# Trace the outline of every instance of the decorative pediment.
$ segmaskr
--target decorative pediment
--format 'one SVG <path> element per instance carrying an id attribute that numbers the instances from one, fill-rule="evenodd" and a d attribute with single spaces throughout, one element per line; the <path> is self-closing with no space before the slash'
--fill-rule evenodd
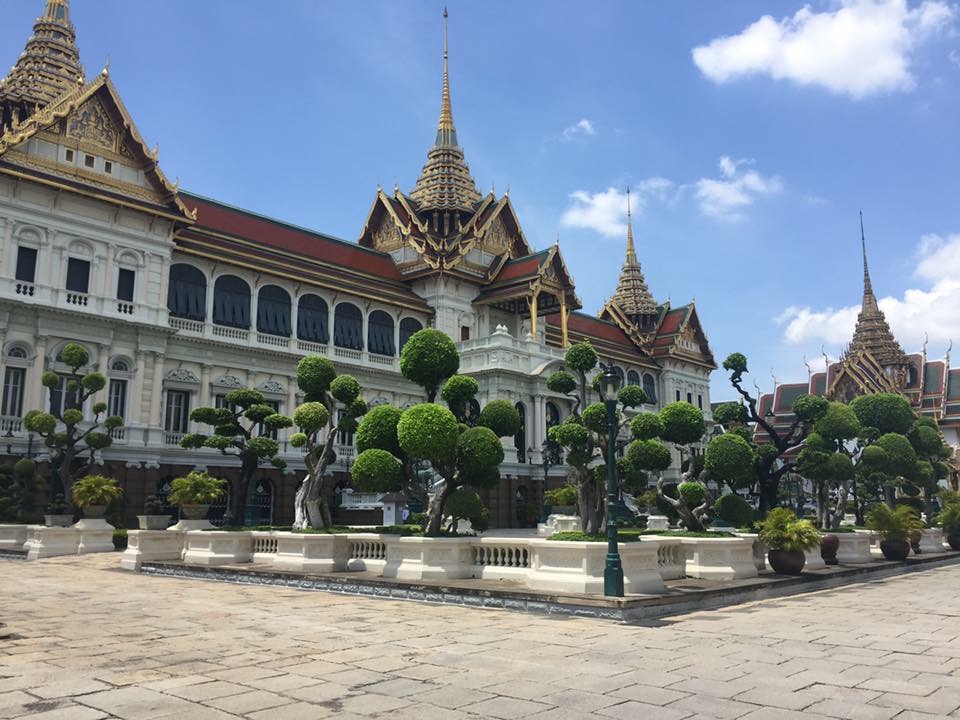
<path id="1" fill-rule="evenodd" d="M 87 142 L 115 153 L 118 149 L 119 133 L 100 101 L 97 97 L 91 97 L 74 111 L 66 120 L 66 136 L 79 141 Z"/>
<path id="2" fill-rule="evenodd" d="M 259 387 L 260 391 L 267 394 L 280 395 L 286 395 L 286 387 L 282 384 L 276 381 L 271 380 L 263 383 Z"/>
<path id="3" fill-rule="evenodd" d="M 223 375 L 214 381 L 213 385 L 220 387 L 236 388 L 240 388 L 244 387 L 239 378 L 233 375 Z"/>
<path id="4" fill-rule="evenodd" d="M 177 368 L 168 372 L 165 380 L 183 383 L 196 384 L 200 384 L 200 380 L 191 370 L 184 368 Z"/>

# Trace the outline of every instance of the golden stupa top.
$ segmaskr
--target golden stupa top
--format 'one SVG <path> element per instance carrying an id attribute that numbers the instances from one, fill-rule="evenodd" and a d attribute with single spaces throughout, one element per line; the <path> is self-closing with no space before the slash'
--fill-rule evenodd
<path id="1" fill-rule="evenodd" d="M 441 109 L 434 146 L 429 150 L 427 159 L 410 197 L 417 202 L 419 210 L 450 209 L 473 210 L 476 203 L 480 202 L 481 196 L 467 166 L 462 148 L 458 144 L 452 111 L 449 82 L 447 20 L 448 14 L 444 8 L 444 35 Z"/>
<path id="2" fill-rule="evenodd" d="M 848 355 L 867 352 L 882 366 L 906 364 L 908 361 L 904 352 L 894 336 L 879 305 L 873 290 L 869 272 L 866 247 L 861 214 L 861 236 L 863 260 L 863 296 L 861 310 L 858 316 L 852 340 L 847 350 Z"/>
<path id="3" fill-rule="evenodd" d="M 636 255 L 632 224 L 632 214 L 630 202 L 630 193 L 627 189 L 627 239 L 625 260 L 621 270 L 617 288 L 612 300 L 629 316 L 637 315 L 654 314 L 658 312 L 658 307 L 650 292 Z"/>
<path id="4" fill-rule="evenodd" d="M 35 22 L 32 36 L 28 39 L 25 49 L 6 78 L 0 81 L 0 102 L 25 103 L 33 110 L 45 106 L 74 89 L 85 80 L 76 40 L 76 31 L 70 20 L 69 0 L 46 0 L 44 12 Z"/>

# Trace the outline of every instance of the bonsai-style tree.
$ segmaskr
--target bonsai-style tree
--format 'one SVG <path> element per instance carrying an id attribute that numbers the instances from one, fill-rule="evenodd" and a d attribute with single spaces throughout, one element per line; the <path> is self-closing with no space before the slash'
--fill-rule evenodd
<path id="1" fill-rule="evenodd" d="M 32 520 L 36 492 L 41 487 L 42 482 L 37 472 L 35 463 L 31 459 L 22 458 L 12 465 L 6 465 L 0 466 L 0 522 L 14 523 Z"/>
<path id="2" fill-rule="evenodd" d="M 400 357 L 400 369 L 404 377 L 425 389 L 428 402 L 433 403 L 440 388 L 447 379 L 456 374 L 459 367 L 460 358 L 455 343 L 444 332 L 431 328 L 425 328 L 413 334 L 404 345 Z M 453 401 L 457 402 L 458 398 L 454 396 Z M 451 402 L 449 398 L 444 398 L 447 402 Z"/>
<path id="3" fill-rule="evenodd" d="M 776 506 L 779 501 L 780 482 L 783 478 L 796 470 L 796 456 L 815 421 L 826 412 L 828 401 L 820 396 L 801 395 L 794 402 L 792 407 L 794 418 L 790 425 L 785 428 L 778 428 L 772 420 L 758 411 L 759 398 L 753 397 L 743 386 L 743 375 L 748 372 L 746 357 L 740 353 L 733 353 L 724 360 L 723 367 L 730 372 L 730 382 L 742 399 L 742 410 L 724 409 L 717 415 L 717 420 L 726 427 L 750 422 L 765 435 L 765 441 L 756 446 L 756 467 L 759 501 L 759 511 L 763 513 Z"/>
<path id="4" fill-rule="evenodd" d="M 101 475 L 88 475 L 74 482 L 72 493 L 74 504 L 86 510 L 92 507 L 108 505 L 112 501 L 121 497 L 123 492 L 115 479 Z"/>
<path id="5" fill-rule="evenodd" d="M 933 518 L 933 501 L 940 489 L 940 481 L 946 480 L 949 474 L 949 468 L 946 462 L 953 456 L 953 448 L 946 443 L 936 421 L 928 417 L 917 419 L 907 436 L 918 457 L 918 462 L 912 480 L 923 494 L 926 517 Z"/>
<path id="6" fill-rule="evenodd" d="M 50 461 L 63 495 L 71 497 L 74 478 L 86 473 L 92 463 L 96 452 L 110 446 L 112 442 L 110 431 L 123 425 L 123 419 L 117 415 L 100 420 L 107 410 L 106 402 L 96 402 L 91 406 L 92 419 L 85 425 L 83 409 L 88 400 L 106 385 L 106 376 L 97 372 L 80 372 L 90 362 L 89 353 L 83 346 L 76 343 L 67 343 L 58 357 L 70 370 L 66 378 L 64 402 L 50 412 L 31 410 L 24 417 L 23 422 L 26 429 L 39 435 L 50 452 Z M 52 390 L 61 385 L 61 375 L 47 370 L 41 377 L 41 383 Z"/>
<path id="7" fill-rule="evenodd" d="M 194 422 L 213 426 L 213 434 L 193 433 L 182 436 L 181 446 L 188 449 L 206 447 L 218 450 L 224 455 L 237 457 L 240 461 L 240 474 L 230 508 L 234 521 L 243 524 L 250 486 L 259 467 L 266 462 L 281 470 L 286 467 L 286 462 L 278 457 L 279 443 L 265 433 L 292 426 L 290 418 L 276 412 L 259 390 L 248 388 L 234 390 L 226 394 L 223 407 L 198 407 L 191 412 L 190 417 Z"/>
<path id="8" fill-rule="evenodd" d="M 582 531 L 599 533 L 605 519 L 606 497 L 604 487 L 609 440 L 606 405 L 602 402 L 587 404 L 594 384 L 589 376 L 598 366 L 597 354 L 589 342 L 581 342 L 570 347 L 565 356 L 565 370 L 555 372 L 548 378 L 547 389 L 572 397 L 573 410 L 563 423 L 550 428 L 547 439 L 566 450 L 566 462 L 572 469 L 570 480 L 577 490 Z M 641 405 L 648 400 L 639 386 L 629 385 L 620 389 L 616 414 L 616 450 L 626 445 L 629 439 L 623 431 L 630 422 L 623 410 Z M 620 468 L 616 470 L 619 482 Z"/>
<path id="9" fill-rule="evenodd" d="M 797 471 L 812 482 L 817 510 L 817 526 L 822 530 L 836 529 L 843 518 L 855 473 L 854 458 L 859 446 L 849 447 L 850 443 L 860 435 L 862 428 L 859 418 L 852 407 L 838 402 L 830 402 L 824 414 L 813 423 L 813 428 L 806 438 L 806 446 L 799 454 L 797 460 Z M 835 499 L 835 506 L 831 509 L 830 505 L 831 493 Z"/>
<path id="10" fill-rule="evenodd" d="M 294 529 L 313 527 L 327 528 L 333 524 L 330 498 L 334 490 L 335 478 L 326 471 L 335 460 L 334 444 L 339 433 L 358 431 L 358 419 L 367 413 L 367 406 L 360 396 L 361 388 L 359 382 L 350 375 L 338 375 L 332 362 L 321 356 L 309 356 L 301 359 L 297 367 L 297 383 L 305 395 L 305 402 L 294 411 L 293 420 L 299 431 L 290 437 L 291 446 L 304 448 L 307 474 L 296 493 Z"/>

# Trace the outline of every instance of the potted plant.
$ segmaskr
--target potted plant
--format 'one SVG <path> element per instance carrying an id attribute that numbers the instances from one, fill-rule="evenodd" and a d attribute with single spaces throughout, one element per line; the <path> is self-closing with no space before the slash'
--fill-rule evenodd
<path id="1" fill-rule="evenodd" d="M 92 519 L 102 519 L 105 514 L 107 505 L 115 499 L 120 497 L 123 493 L 116 480 L 102 475 L 88 475 L 76 481 L 73 486 L 72 491 L 73 500 L 76 505 L 84 510 L 84 517 Z"/>
<path id="2" fill-rule="evenodd" d="M 566 484 L 558 488 L 544 492 L 544 504 L 550 507 L 550 514 L 572 515 L 576 514 L 577 494 L 577 489 L 572 485 Z"/>
<path id="3" fill-rule="evenodd" d="M 67 527 L 72 523 L 73 515 L 69 511 L 69 507 L 63 494 L 57 494 L 53 498 L 47 505 L 44 517 L 46 527 Z"/>
<path id="4" fill-rule="evenodd" d="M 827 533 L 822 535 L 820 543 L 820 555 L 826 565 L 834 565 L 838 564 L 837 553 L 839 549 L 840 541 L 838 535 L 831 533 Z"/>
<path id="5" fill-rule="evenodd" d="M 164 530 L 169 524 L 170 516 L 170 512 L 164 512 L 165 506 L 163 502 L 155 495 L 146 496 L 144 503 L 143 515 L 137 516 L 139 527 L 142 530 Z"/>
<path id="6" fill-rule="evenodd" d="M 179 505 L 184 516 L 190 520 L 201 520 L 205 519 L 211 504 L 221 497 L 225 492 L 225 481 L 200 471 L 193 471 L 184 476 L 173 479 L 169 499 L 172 504 Z"/>
<path id="7" fill-rule="evenodd" d="M 960 550 L 960 503 L 947 503 L 936 517 L 936 522 L 942 528 L 948 544 L 953 550 Z"/>
<path id="8" fill-rule="evenodd" d="M 761 541 L 769 548 L 768 560 L 775 573 L 783 574 L 800 575 L 805 564 L 805 551 L 818 547 L 820 543 L 820 533 L 810 521 L 800 519 L 788 508 L 775 508 L 769 512 L 765 520 L 756 523 Z"/>
<path id="9" fill-rule="evenodd" d="M 922 530 L 923 524 L 919 516 L 911 506 L 902 504 L 892 510 L 885 502 L 872 507 L 866 518 L 866 527 L 878 533 L 881 539 L 880 544 L 881 552 L 887 560 L 905 560 L 910 551 L 910 541 L 912 530 Z"/>

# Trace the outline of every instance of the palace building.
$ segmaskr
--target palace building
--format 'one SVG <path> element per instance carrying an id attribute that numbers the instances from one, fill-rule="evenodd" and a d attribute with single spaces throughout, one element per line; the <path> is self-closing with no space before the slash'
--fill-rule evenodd
<path id="1" fill-rule="evenodd" d="M 81 342 L 91 353 L 91 365 L 109 378 L 100 398 L 126 422 L 98 459 L 125 488 L 127 521 L 140 512 L 145 495 L 164 494 L 171 479 L 198 466 L 230 480 L 238 473 L 232 459 L 211 450 L 183 450 L 178 442 L 191 429 L 190 409 L 213 404 L 234 387 L 259 387 L 280 413 L 291 413 L 299 401 L 294 366 L 306 354 L 323 354 L 360 381 L 369 405 L 423 402 L 422 392 L 400 375 L 398 355 L 409 335 L 428 325 L 445 331 L 459 344 L 462 371 L 480 381 L 479 403 L 508 397 L 520 411 L 524 428 L 506 446 L 500 486 L 487 497 L 494 526 L 510 527 L 528 523 L 547 483 L 558 484 L 566 474 L 545 443 L 546 430 L 570 412 L 569 400 L 546 389 L 547 377 L 562 366 L 567 344 L 590 339 L 603 361 L 614 365 L 625 383 L 642 385 L 650 400 L 646 412 L 681 399 L 710 411 L 708 375 L 716 367 L 694 304 L 675 307 L 654 301 L 637 258 L 630 218 L 624 261 L 615 291 L 596 317 L 583 311 L 559 247 L 529 242 L 508 195 L 481 194 L 469 171 L 455 128 L 445 43 L 439 124 L 421 174 L 410 191 L 378 189 L 357 241 L 348 242 L 180 190 L 159 168 L 158 156 L 141 135 L 106 70 L 88 80 L 82 67 L 68 0 L 47 0 L 24 50 L 0 88 L 0 370 L 4 382 L 0 415 L 0 454 L 43 458 L 43 446 L 21 426 L 25 411 L 68 404 L 69 392 L 40 384 L 43 371 L 66 372 L 58 353 L 67 342 Z M 262 469 L 245 520 L 249 523 L 289 523 L 303 457 L 278 434 L 289 470 Z M 379 498 L 348 491 L 353 438 L 338 437 L 336 472 L 342 475 L 342 510 L 376 523 Z"/>
<path id="2" fill-rule="evenodd" d="M 825 372 L 811 372 L 806 383 L 779 384 L 773 393 L 761 395 L 757 412 L 771 419 L 775 427 L 789 428 L 794 418 L 791 405 L 802 394 L 822 395 L 833 401 L 848 402 L 858 396 L 883 392 L 903 394 L 919 416 L 931 417 L 937 421 L 947 444 L 960 449 L 960 368 L 951 369 L 949 347 L 942 359 L 932 359 L 927 356 L 926 343 L 921 353 L 906 354 L 895 338 L 874 293 L 869 271 L 865 238 L 862 233 L 863 275 L 863 295 L 853 337 L 837 362 L 827 364 Z M 957 469 L 954 463 L 951 467 L 955 483 Z"/>

